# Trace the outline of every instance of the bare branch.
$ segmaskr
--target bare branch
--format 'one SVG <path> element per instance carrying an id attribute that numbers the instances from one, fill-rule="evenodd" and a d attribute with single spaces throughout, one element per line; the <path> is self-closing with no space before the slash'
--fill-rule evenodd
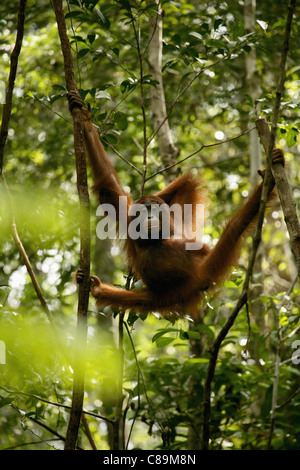
<path id="1" fill-rule="evenodd" d="M 37 395 L 29 393 L 19 391 L 19 390 L 12 389 L 8 389 L 2 386 L 0 386 L 1 389 L 10 394 L 15 395 L 21 395 L 26 396 L 37 399 L 37 400 L 50 405 L 63 408 L 70 411 L 71 407 L 67 405 L 51 401 Z M 95 418 L 100 419 L 112 424 L 114 422 L 108 418 L 86 410 L 83 410 L 83 413 L 87 415 L 91 416 Z"/>
<path id="2" fill-rule="evenodd" d="M 199 153 L 205 148 L 215 147 L 235 140 L 244 135 L 245 135 L 250 132 L 256 128 L 252 128 L 246 130 L 234 137 L 224 140 L 210 144 L 204 144 L 198 149 L 182 159 L 168 166 L 157 171 L 144 180 L 147 181 L 159 174 L 173 167 L 174 166 L 179 165 L 185 161 Z"/>
<path id="3" fill-rule="evenodd" d="M 281 164 L 276 164 L 272 166 L 272 171 L 276 184 L 277 189 L 284 215 L 284 217 L 290 237 L 291 249 L 295 259 L 296 267 L 297 265 L 298 277 L 300 274 L 300 224 L 298 219 L 296 206 L 288 180 L 284 169 Z M 275 140 L 271 135 L 275 136 L 276 128 L 272 123 L 273 135 L 269 128 L 269 127 L 265 119 L 258 119 L 256 125 L 267 156 L 274 145 L 271 147 L 270 142 Z"/>
<path id="4" fill-rule="evenodd" d="M 147 141 L 147 146 L 149 146 L 152 141 L 156 135 L 157 135 L 161 128 L 169 118 L 174 108 L 174 107 L 179 100 L 199 77 L 201 75 L 206 71 L 230 57 L 229 53 L 228 55 L 226 55 L 222 58 L 207 66 L 203 67 L 199 70 L 194 75 L 191 79 L 183 88 L 172 102 L 169 107 L 169 109 L 166 115 L 158 126 L 155 131 L 150 137 Z"/>

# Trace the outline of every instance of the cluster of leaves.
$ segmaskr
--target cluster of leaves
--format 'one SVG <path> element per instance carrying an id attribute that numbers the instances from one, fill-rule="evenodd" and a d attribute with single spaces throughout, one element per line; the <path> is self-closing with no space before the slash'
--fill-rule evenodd
<path id="1" fill-rule="evenodd" d="M 296 425 L 297 417 L 297 400 L 292 403 L 299 389 L 299 359 L 298 306 L 292 299 L 280 295 L 276 298 L 265 297 L 260 299 L 266 306 L 266 315 L 275 316 L 274 321 L 278 320 L 278 330 L 274 329 L 269 337 L 265 337 L 256 324 L 251 322 L 251 338 L 249 351 L 245 351 L 245 341 L 249 333 L 246 326 L 245 315 L 241 314 L 234 328 L 223 343 L 215 375 L 212 405 L 212 414 L 211 431 L 213 436 L 212 449 L 266 449 L 268 445 L 274 381 L 274 357 L 271 351 L 277 348 L 280 335 L 280 385 L 278 393 L 277 425 L 272 441 L 273 449 L 297 449 L 299 445 L 299 425 Z M 219 328 L 208 322 L 198 325 L 192 331 L 171 327 L 162 328 L 151 338 L 158 348 L 163 348 L 167 352 L 162 357 L 147 359 L 141 363 L 147 392 L 142 401 L 141 418 L 149 427 L 149 432 L 160 433 L 167 428 L 170 436 L 168 442 L 162 442 L 162 447 L 172 449 L 189 448 L 189 428 L 198 429 L 201 416 L 204 383 L 209 359 L 209 349 Z M 201 343 L 202 357 L 190 357 L 182 353 L 187 338 Z M 289 436 L 290 422 L 293 422 L 293 434 Z M 138 387 L 132 391 L 138 393 Z M 284 299 L 285 307 L 281 306 Z"/>

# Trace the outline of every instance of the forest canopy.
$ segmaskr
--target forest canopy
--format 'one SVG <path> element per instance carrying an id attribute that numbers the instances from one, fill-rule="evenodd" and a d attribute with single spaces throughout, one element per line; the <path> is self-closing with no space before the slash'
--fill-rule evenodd
<path id="1" fill-rule="evenodd" d="M 300 84 L 300 5 L 293 0 L 272 2 L 251 0 L 229 1 L 88 0 L 48 1 L 3 0 L 0 9 L 0 294 L 0 449 L 33 450 L 87 449 L 112 450 L 299 450 L 300 442 L 300 323 L 299 310 L 300 228 L 297 215 L 300 198 L 299 122 Z M 141 280 L 131 276 L 121 242 L 96 236 L 99 222 L 98 200 L 93 191 L 92 170 L 85 160 L 79 108 L 70 114 L 67 99 L 71 83 L 76 86 L 85 105 L 91 109 L 91 119 L 123 187 L 136 201 L 141 194 L 156 194 L 178 176 L 190 171 L 200 176 L 209 202 L 202 241 L 213 249 L 232 215 L 242 206 L 261 179 L 257 171 L 267 168 L 267 176 L 273 174 L 279 195 L 266 212 L 262 202 L 259 220 L 244 242 L 237 263 L 229 277 L 215 291 L 204 296 L 198 317 L 166 318 L 156 312 L 123 311 L 108 307 L 99 310 L 86 289 L 77 286 L 73 275 L 79 267 L 122 289 L 141 288 Z M 257 127 L 257 119 L 264 119 L 275 146 L 285 151 L 285 167 L 271 169 L 271 153 Z M 63 42 L 64 24 L 69 44 Z"/>

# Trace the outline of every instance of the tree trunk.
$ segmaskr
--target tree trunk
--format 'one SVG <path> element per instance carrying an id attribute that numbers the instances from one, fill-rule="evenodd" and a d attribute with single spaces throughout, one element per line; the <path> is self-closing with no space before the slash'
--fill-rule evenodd
<path id="1" fill-rule="evenodd" d="M 74 127 L 74 144 L 76 160 L 77 187 L 80 206 L 80 267 L 83 271 L 85 275 L 85 279 L 83 283 L 79 285 L 76 338 L 76 348 L 74 366 L 73 391 L 71 413 L 65 441 L 65 450 L 75 450 L 77 445 L 78 433 L 81 420 L 83 405 L 85 378 L 85 355 L 87 339 L 87 315 L 89 299 L 90 257 L 90 231 L 89 208 L 89 198 L 87 178 L 84 137 L 84 130 L 82 113 L 81 109 L 76 107 L 72 112 Z M 54 7 L 64 61 L 65 80 L 69 90 L 78 91 L 74 76 L 74 71 L 72 53 L 68 37 L 62 4 L 62 0 L 53 0 Z"/>
<path id="2" fill-rule="evenodd" d="M 259 298 L 264 292 L 264 278 L 262 264 L 264 253 L 264 246 L 261 244 L 258 250 L 254 266 L 253 273 L 254 285 L 249 294 L 250 307 L 250 311 L 254 318 L 259 329 L 263 334 L 265 330 L 264 306 Z M 246 53 L 245 66 L 246 77 L 245 84 L 248 93 L 254 101 L 258 98 L 261 92 L 260 79 L 257 72 L 256 55 L 256 50 L 253 48 L 247 55 Z M 259 138 L 256 132 L 250 132 L 249 143 L 250 167 L 250 179 L 252 190 L 259 182 L 260 178 L 257 171 L 262 168 L 262 153 Z M 256 10 L 256 0 L 245 0 L 244 19 L 246 33 L 253 33 L 255 28 Z M 257 343 L 255 340 L 250 343 L 253 350 L 253 356 L 258 358 L 257 351 Z M 249 126 L 252 124 L 249 121 Z M 253 407 L 256 409 L 256 405 Z"/>
<path id="3" fill-rule="evenodd" d="M 157 5 L 157 17 L 150 20 L 150 40 L 148 54 L 149 70 L 153 80 L 158 82 L 156 86 L 151 86 L 151 100 L 152 120 L 155 132 L 159 128 L 160 124 L 166 119 L 157 134 L 157 141 L 163 165 L 166 167 L 176 162 L 179 152 L 178 148 L 174 144 L 168 120 L 166 118 L 167 114 L 165 97 L 162 74 L 162 47 L 163 29 L 162 10 L 159 3 L 159 0 L 155 0 Z M 169 182 L 178 175 L 178 168 L 175 166 L 163 174 L 167 183 Z"/>

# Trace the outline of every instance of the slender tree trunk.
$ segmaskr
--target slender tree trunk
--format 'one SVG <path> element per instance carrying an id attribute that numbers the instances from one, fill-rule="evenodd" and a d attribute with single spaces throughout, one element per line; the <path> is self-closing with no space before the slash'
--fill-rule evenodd
<path id="1" fill-rule="evenodd" d="M 189 395 L 188 404 L 188 414 L 190 415 L 192 422 L 188 428 L 188 450 L 201 450 L 202 448 L 201 434 L 202 426 L 202 396 L 200 392 L 199 381 L 198 383 L 194 375 L 189 376 L 189 386 L 188 391 Z M 200 339 L 189 339 L 189 353 L 191 358 L 202 358 L 205 351 L 205 336 L 200 330 L 196 330 L 200 333 Z M 203 319 L 200 315 L 198 320 L 192 324 L 190 324 L 190 329 L 195 331 L 198 325 L 203 324 Z"/>
<path id="2" fill-rule="evenodd" d="M 252 48 L 250 52 L 245 55 L 245 69 L 246 75 L 245 86 L 248 93 L 254 101 L 258 98 L 261 92 L 260 79 L 257 72 L 256 53 L 255 48 Z M 262 154 L 259 139 L 255 132 L 250 132 L 249 142 L 250 158 L 250 176 L 251 186 L 254 187 L 259 181 L 259 177 L 257 170 L 261 169 L 262 163 Z M 256 10 L 256 0 L 245 0 L 244 15 L 245 33 L 253 33 L 255 28 Z"/>
<path id="3" fill-rule="evenodd" d="M 3 166 L 4 149 L 6 142 L 8 134 L 8 127 L 10 119 L 12 106 L 12 101 L 14 85 L 17 71 L 19 55 L 21 50 L 23 39 L 25 18 L 26 0 L 20 0 L 18 15 L 17 35 L 14 47 L 10 57 L 10 69 L 6 91 L 5 101 L 3 105 L 2 118 L 0 133 L 0 175 L 2 174 Z"/>
<path id="4" fill-rule="evenodd" d="M 255 323 L 263 335 L 266 327 L 265 326 L 264 304 L 259 299 L 264 292 L 264 275 L 262 267 L 262 263 L 264 254 L 264 246 L 261 244 L 258 249 L 253 270 L 253 275 L 254 285 L 249 293 L 250 313 L 254 317 Z M 256 52 L 253 47 L 250 52 L 245 55 L 245 69 L 246 75 L 245 80 L 245 84 L 247 92 L 254 101 L 259 97 L 261 92 L 260 79 L 257 71 Z M 257 172 L 262 168 L 262 152 L 258 134 L 250 131 L 249 138 L 250 174 L 250 180 L 252 189 L 259 183 L 260 177 Z M 245 0 L 244 13 L 245 33 L 253 33 L 255 29 L 256 13 L 256 0 Z M 255 415 L 259 416 L 262 403 L 265 395 L 261 394 L 253 402 L 251 408 Z M 258 358 L 258 341 L 253 337 L 250 346 L 254 358 Z M 254 125 L 249 121 L 249 127 Z"/>
<path id="5" fill-rule="evenodd" d="M 162 50 L 163 28 L 163 22 L 162 11 L 159 0 L 155 0 L 157 7 L 157 17 L 150 20 L 150 38 L 148 54 L 149 70 L 153 79 L 158 82 L 156 86 L 151 86 L 151 100 L 152 120 L 155 132 L 159 128 L 160 124 L 165 120 L 165 121 L 156 135 L 161 158 L 164 166 L 166 167 L 175 163 L 180 151 L 174 144 L 167 116 L 165 96 L 162 73 Z M 169 182 L 178 175 L 178 168 L 174 166 L 164 174 L 166 181 Z"/>
<path id="6" fill-rule="evenodd" d="M 84 135 L 84 130 L 82 112 L 80 108 L 76 108 L 72 111 L 74 126 L 74 142 L 76 161 L 77 185 L 80 207 L 80 266 L 85 275 L 85 279 L 83 283 L 79 285 L 76 339 L 76 346 L 74 366 L 73 389 L 72 404 L 69 423 L 65 443 L 65 450 L 75 450 L 77 445 L 78 433 L 82 415 L 84 393 L 85 375 L 85 357 L 87 337 L 87 316 L 89 297 L 90 255 L 90 232 L 89 209 L 89 197 L 87 181 Z M 64 66 L 66 83 L 69 90 L 78 91 L 74 76 L 74 71 L 72 53 L 68 37 L 62 4 L 62 0 L 53 0 L 56 18 L 64 61 Z"/>
<path id="7" fill-rule="evenodd" d="M 289 49 L 289 41 L 293 16 L 296 4 L 296 0 L 290 0 L 288 8 L 288 14 L 286 23 L 283 47 L 279 71 L 279 76 L 276 91 L 276 96 L 273 111 L 271 132 L 264 118 L 256 121 L 256 125 L 259 132 L 261 141 L 267 154 L 267 160 L 271 162 L 273 148 L 274 148 L 278 118 L 280 109 L 281 99 L 284 88 L 286 73 L 286 62 Z M 287 178 L 285 171 L 282 165 L 278 163 L 272 166 L 272 171 L 275 181 L 288 230 L 290 238 L 291 246 L 298 272 L 298 277 L 300 274 L 300 224 L 297 214 L 296 205 Z"/>
<path id="8" fill-rule="evenodd" d="M 101 271 L 101 275 L 106 282 L 113 283 L 113 279 L 114 263 L 110 252 L 112 244 L 110 239 L 102 240 L 101 241 L 97 239 L 95 245 L 93 266 L 96 274 Z M 97 318 L 97 332 L 103 348 L 109 350 L 112 348 L 116 349 L 117 347 L 114 332 L 115 327 L 112 315 L 105 316 L 100 313 Z M 115 377 L 112 370 L 112 376 L 104 379 L 101 388 L 99 392 L 99 396 L 102 402 L 102 413 L 106 416 L 111 416 L 115 405 L 115 393 L 117 384 L 116 383 Z M 113 424 L 107 422 L 107 442 L 111 450 L 113 450 Z"/>

